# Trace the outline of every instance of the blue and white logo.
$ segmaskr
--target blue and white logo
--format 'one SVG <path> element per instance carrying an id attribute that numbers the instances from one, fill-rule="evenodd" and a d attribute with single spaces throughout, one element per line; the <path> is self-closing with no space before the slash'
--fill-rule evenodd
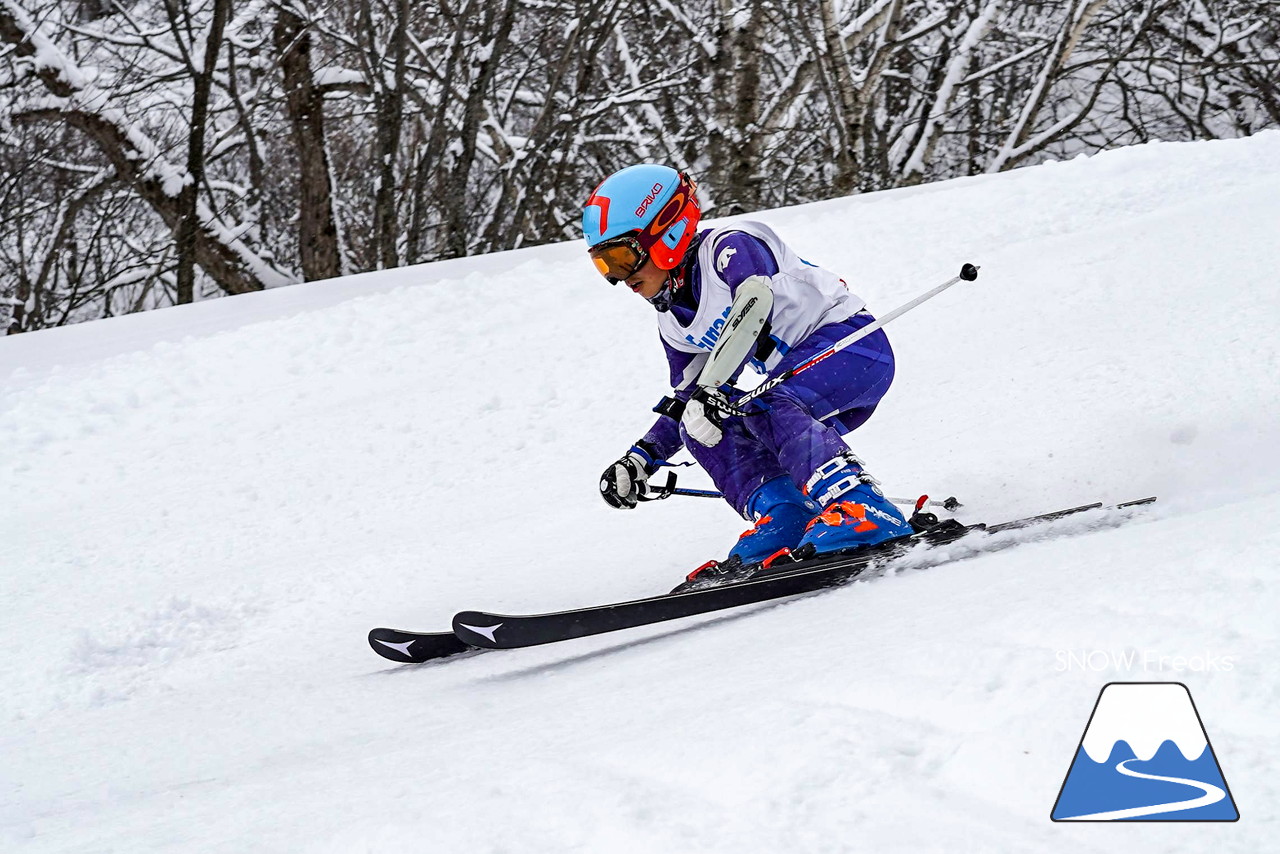
<path id="1" fill-rule="evenodd" d="M 1154 683 L 1109 683 L 1101 692 L 1050 817 L 1055 821 L 1236 821 L 1240 817 L 1188 689 L 1182 683 L 1158 682 Z"/>

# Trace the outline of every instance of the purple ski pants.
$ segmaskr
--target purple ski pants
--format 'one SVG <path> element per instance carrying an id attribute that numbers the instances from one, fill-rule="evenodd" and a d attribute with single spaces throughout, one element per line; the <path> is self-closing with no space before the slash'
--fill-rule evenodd
<path id="1" fill-rule="evenodd" d="M 889 388 L 894 376 L 894 356 L 883 330 L 879 330 L 785 382 L 752 403 L 750 417 L 729 417 L 723 422 L 724 437 L 714 448 L 701 445 L 680 431 L 686 447 L 738 513 L 743 514 L 752 492 L 765 482 L 786 474 L 801 489 L 818 467 L 849 449 L 841 435 L 855 430 L 869 418 Z M 776 375 L 798 365 L 875 319 L 862 313 L 842 322 L 822 327 L 788 353 L 771 374 Z"/>

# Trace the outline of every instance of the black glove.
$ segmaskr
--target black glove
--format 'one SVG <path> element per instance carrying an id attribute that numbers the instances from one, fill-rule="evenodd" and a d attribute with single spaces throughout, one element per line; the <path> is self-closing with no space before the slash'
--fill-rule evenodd
<path id="1" fill-rule="evenodd" d="M 602 474 L 599 486 L 603 498 L 610 506 L 620 509 L 634 509 L 639 501 L 667 497 L 662 494 L 649 496 L 648 477 L 657 469 L 652 464 L 651 458 L 640 448 L 633 446 L 626 455 L 608 467 Z"/>

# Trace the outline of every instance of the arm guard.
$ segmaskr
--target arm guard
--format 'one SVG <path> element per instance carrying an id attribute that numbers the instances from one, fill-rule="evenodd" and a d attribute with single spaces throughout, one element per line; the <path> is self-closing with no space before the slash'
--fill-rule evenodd
<path id="1" fill-rule="evenodd" d="M 758 340 L 769 319 L 774 300 L 769 278 L 764 276 L 751 276 L 738 287 L 724 331 L 716 343 L 696 383 L 703 388 L 718 388 L 730 380 L 756 348 Z"/>

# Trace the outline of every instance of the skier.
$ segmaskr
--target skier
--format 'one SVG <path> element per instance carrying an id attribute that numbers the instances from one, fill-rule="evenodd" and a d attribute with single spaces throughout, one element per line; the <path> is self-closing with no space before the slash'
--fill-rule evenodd
<path id="1" fill-rule="evenodd" d="M 649 431 L 603 472 L 599 489 L 608 504 L 624 510 L 666 495 L 650 487 L 647 480 L 683 446 L 706 471 L 731 507 L 754 525 L 737 540 L 725 561 L 700 567 L 728 574 L 761 565 L 780 552 L 811 544 L 816 555 L 847 551 L 911 534 L 912 528 L 841 438 L 869 419 L 894 379 L 894 356 L 883 330 L 875 332 L 738 409 L 730 400 L 734 382 L 745 366 L 772 376 L 802 363 L 875 319 L 839 277 L 798 257 L 766 224 L 744 221 L 699 233 L 700 208 L 692 178 L 667 166 L 640 163 L 606 177 L 585 202 L 581 226 L 595 267 L 614 285 L 622 282 L 654 307 L 674 391 L 653 409 L 660 415 Z"/>

